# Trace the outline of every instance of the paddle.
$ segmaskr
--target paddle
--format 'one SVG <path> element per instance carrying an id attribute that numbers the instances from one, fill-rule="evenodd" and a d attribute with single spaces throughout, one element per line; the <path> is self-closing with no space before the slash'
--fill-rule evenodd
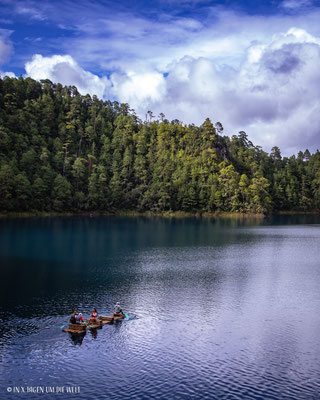
<path id="1" fill-rule="evenodd" d="M 130 318 L 127 314 L 123 312 L 124 316 L 125 314 L 126 319 L 129 319 Z"/>

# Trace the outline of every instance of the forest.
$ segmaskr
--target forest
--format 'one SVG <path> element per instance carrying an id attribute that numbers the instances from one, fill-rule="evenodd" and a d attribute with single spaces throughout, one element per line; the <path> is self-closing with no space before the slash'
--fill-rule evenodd
<path id="1" fill-rule="evenodd" d="M 307 149 L 289 157 L 282 157 L 279 147 L 273 147 L 269 154 L 251 142 L 243 130 L 231 137 L 224 135 L 222 123 L 206 119 L 201 126 L 188 125 L 178 120 L 168 121 L 163 113 L 155 117 L 151 111 L 146 112 L 145 122 L 141 120 L 127 104 L 102 100 L 90 95 L 80 95 L 76 87 L 54 84 L 48 80 L 36 81 L 30 78 L 5 78 L 0 79 L 0 212 L 99 212 L 117 213 L 124 210 L 160 213 L 170 211 L 209 213 L 227 212 L 268 214 L 281 211 L 320 211 L 320 153 L 318 149 L 313 155 Z"/>

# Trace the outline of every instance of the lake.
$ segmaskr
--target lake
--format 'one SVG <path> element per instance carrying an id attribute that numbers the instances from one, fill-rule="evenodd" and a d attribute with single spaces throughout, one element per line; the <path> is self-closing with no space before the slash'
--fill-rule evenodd
<path id="1" fill-rule="evenodd" d="M 0 219 L 0 256 L 1 272 L 0 295 L 0 398 L 59 399 L 293 399 L 320 399 L 320 216 L 280 216 L 263 219 L 200 218 L 92 217 L 8 218 Z M 130 318 L 91 332 L 80 338 L 61 331 L 75 308 L 87 317 L 95 306 L 99 313 L 111 314 L 117 300 Z"/>

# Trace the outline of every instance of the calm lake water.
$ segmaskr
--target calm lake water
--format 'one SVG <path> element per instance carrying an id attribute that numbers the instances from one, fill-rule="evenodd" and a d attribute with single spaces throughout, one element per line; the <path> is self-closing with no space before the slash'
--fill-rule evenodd
<path id="1" fill-rule="evenodd" d="M 320 399 L 320 218 L 315 216 L 295 216 L 259 220 L 211 219 L 189 219 L 97 217 L 0 219 L 0 256 L 1 272 L 0 295 L 0 399 L 11 399 L 169 399 Z M 124 310 L 131 318 L 86 334 L 81 340 L 61 331 L 61 326 L 68 323 L 69 316 L 75 307 L 87 317 L 94 306 L 101 313 L 111 314 L 116 301 L 120 301 Z M 80 394 L 17 393 L 18 389 L 65 387 L 80 387 Z"/>

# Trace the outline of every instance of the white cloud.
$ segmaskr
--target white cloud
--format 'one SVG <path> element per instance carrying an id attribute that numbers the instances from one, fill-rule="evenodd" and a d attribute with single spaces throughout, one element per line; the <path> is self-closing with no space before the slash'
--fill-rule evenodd
<path id="1" fill-rule="evenodd" d="M 49 57 L 44 57 L 39 54 L 32 56 L 32 60 L 26 63 L 25 68 L 27 75 L 36 80 L 49 79 L 54 82 L 66 85 L 75 85 L 81 94 L 87 94 L 96 95 L 101 98 L 116 98 L 128 103 L 133 107 L 142 110 L 149 105 L 161 100 L 165 97 L 166 84 L 165 79 L 161 73 L 157 72 L 149 72 L 145 71 L 140 73 L 129 71 L 126 73 L 116 72 L 111 75 L 110 80 L 106 77 L 101 78 L 81 68 L 70 55 L 56 55 Z"/>
<path id="2" fill-rule="evenodd" d="M 4 29 L 0 29 L 0 65 L 1 65 L 7 62 L 10 58 L 13 52 L 12 44 L 8 37 L 11 33 L 13 31 L 9 31 Z"/>
<path id="3" fill-rule="evenodd" d="M 285 0 L 279 5 L 282 7 L 286 9 L 292 10 L 296 10 L 301 8 L 311 6 L 313 2 L 311 1 L 313 0 Z"/>
<path id="4" fill-rule="evenodd" d="M 33 56 L 32 60 L 26 63 L 25 68 L 27 75 L 36 80 L 45 79 L 50 79 L 51 81 L 65 85 L 75 85 L 81 94 L 94 94 L 101 98 L 106 96 L 107 91 L 110 86 L 109 80 L 105 77 L 101 78 L 83 69 L 75 62 L 71 56 L 67 55 L 62 56 L 60 55 L 56 55 L 49 57 L 43 57 L 40 53 Z"/>
<path id="5" fill-rule="evenodd" d="M 112 91 L 116 98 L 118 98 L 127 103 L 132 107 L 137 109 L 142 110 L 150 104 L 154 103 L 163 99 L 166 95 L 166 84 L 163 75 L 157 72 L 149 72 L 141 73 L 129 72 L 126 74 L 114 73 L 111 77 L 111 81 L 113 85 Z"/>
<path id="6" fill-rule="evenodd" d="M 11 72 L 4 72 L 0 71 L 0 77 L 3 77 L 16 78 L 16 77 L 15 73 Z"/>
<path id="7" fill-rule="evenodd" d="M 38 7 L 34 6 L 30 6 L 22 4 L 17 4 L 15 9 L 18 14 L 29 16 L 31 19 L 39 21 L 43 21 L 47 19 L 43 12 L 40 11 Z"/>

